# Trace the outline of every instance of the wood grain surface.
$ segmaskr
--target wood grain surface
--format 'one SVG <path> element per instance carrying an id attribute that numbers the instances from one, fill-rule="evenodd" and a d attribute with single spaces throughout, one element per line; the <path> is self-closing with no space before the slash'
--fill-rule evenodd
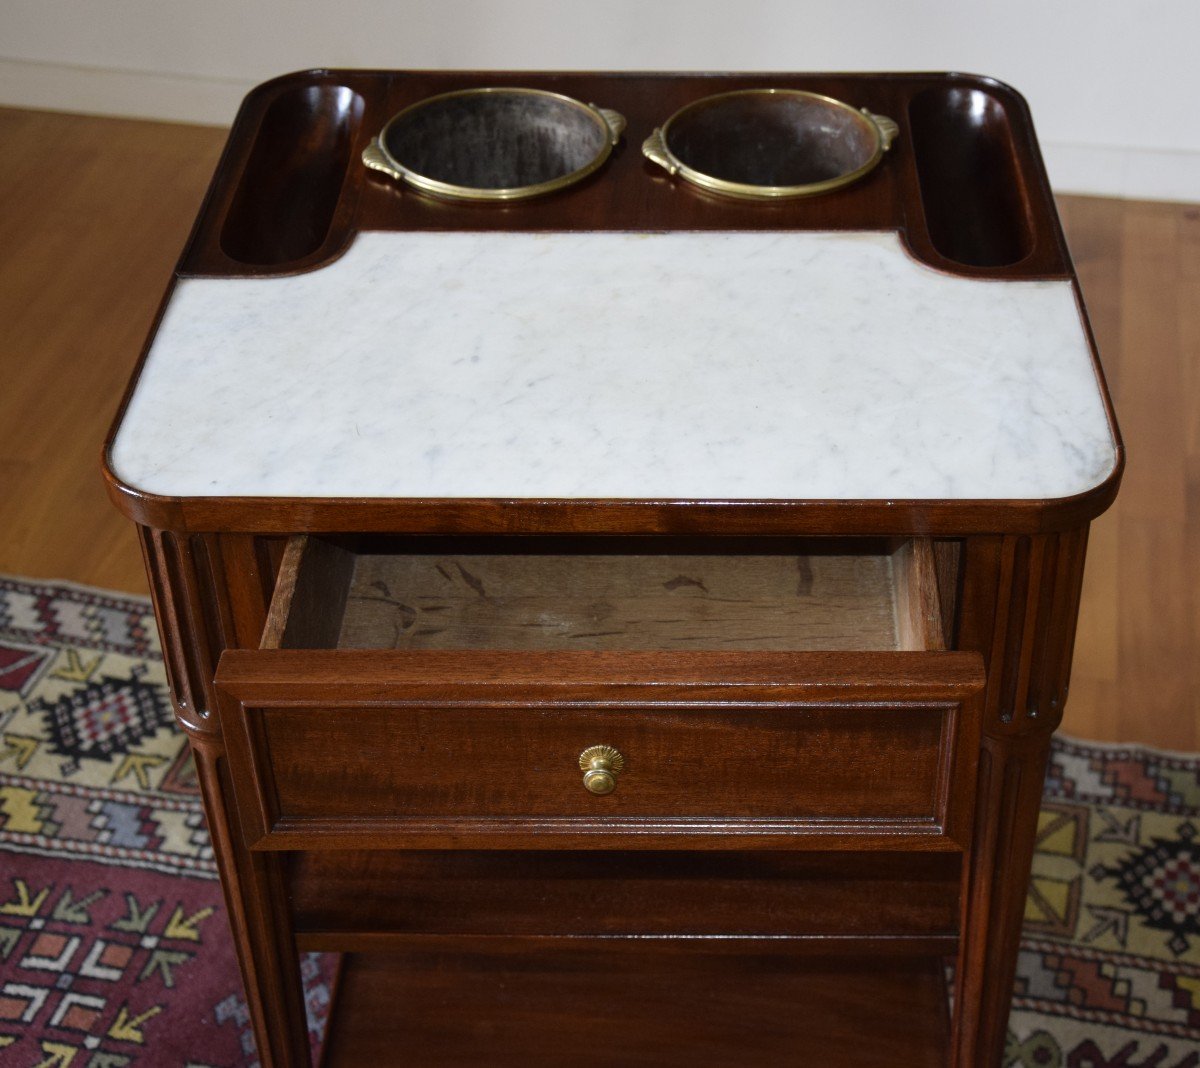
<path id="1" fill-rule="evenodd" d="M 0 109 L 0 383 L 0 570 L 21 575 L 69 579 L 144 593 L 147 585 L 135 531 L 109 504 L 99 472 L 100 447 L 214 167 L 226 133 L 220 129 Z"/>
<path id="2" fill-rule="evenodd" d="M 374 932 L 380 941 L 455 936 L 554 938 L 623 937 L 697 938 L 778 936 L 795 940 L 822 935 L 907 939 L 910 949 L 930 938 L 954 938 L 958 930 L 961 857 L 952 853 L 808 853 L 560 851 L 495 852 L 363 851 L 298 852 L 289 857 L 287 876 L 297 930 L 312 941 L 342 937 L 353 932 Z"/>
<path id="3" fill-rule="evenodd" d="M 263 647 L 375 649 L 673 649 L 845 650 L 930 649 L 940 633 L 930 549 L 914 554 L 910 543 L 841 541 L 824 552 L 758 540 L 740 546 L 735 555 L 718 555 L 712 542 L 691 542 L 692 551 L 660 551 L 640 539 L 624 552 L 625 538 L 573 544 L 572 551 L 518 551 L 511 539 L 498 539 L 463 553 L 454 539 L 425 543 L 423 552 L 398 539 L 389 551 L 351 552 L 312 537 L 300 558 L 289 544 L 263 642 Z M 325 632 L 345 606 L 337 636 Z M 917 561 L 930 561 L 920 572 Z"/>
<path id="4" fill-rule="evenodd" d="M 257 848 L 698 848 L 955 849 L 967 846 L 979 724 L 980 658 L 972 653 L 587 652 L 226 650 L 217 673 L 222 722 L 247 845 Z M 627 761 L 613 793 L 597 798 L 582 783 L 578 754 L 597 743 L 616 746 Z"/>
<path id="5" fill-rule="evenodd" d="M 1026 104 L 1012 89 L 986 78 L 963 74 L 725 74 L 329 70 L 285 76 L 259 86 L 246 98 L 233 126 L 229 151 L 181 267 L 184 274 L 249 275 L 306 269 L 338 255 L 355 232 L 366 230 L 840 230 L 902 230 L 912 254 L 938 268 L 979 276 L 1065 277 L 1066 263 Z M 552 196 L 491 206 L 420 196 L 358 162 L 362 151 L 397 111 L 437 94 L 469 88 L 514 84 L 559 93 L 614 109 L 627 119 L 625 134 L 599 172 Z M 817 197 L 759 202 L 716 196 L 669 176 L 641 156 L 641 141 L 680 108 L 712 94 L 750 88 L 790 88 L 825 94 L 895 119 L 901 131 L 882 164 L 857 182 Z M 922 207 L 932 196 L 942 198 L 933 213 Z"/>
<path id="6" fill-rule="evenodd" d="M 394 1052 L 403 1049 L 407 1062 L 428 1067 L 502 1063 L 559 1067 L 583 1061 L 658 1068 L 691 1068 L 699 1064 L 763 1068 L 802 1065 L 848 1068 L 939 1068 L 946 1064 L 944 979 L 940 959 L 882 961 L 876 956 L 848 960 L 795 960 L 793 954 L 736 956 L 683 946 L 668 955 L 637 943 L 549 951 L 538 954 L 502 952 L 350 955 L 343 976 L 325 1068 L 395 1063 Z"/>
<path id="7" fill-rule="evenodd" d="M 1200 206 L 1064 197 L 1060 209 L 1128 446 L 1129 463 L 1117 505 L 1094 523 L 1090 538 L 1072 682 L 1064 729 L 1080 737 L 1143 742 L 1187 752 L 1200 749 L 1200 282 Z"/>

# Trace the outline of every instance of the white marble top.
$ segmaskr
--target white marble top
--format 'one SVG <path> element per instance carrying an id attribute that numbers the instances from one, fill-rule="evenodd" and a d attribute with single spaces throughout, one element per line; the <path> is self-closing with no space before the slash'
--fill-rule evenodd
<path id="1" fill-rule="evenodd" d="M 973 280 L 940 273 L 915 262 L 891 233 L 454 233 L 362 233 L 341 259 L 313 273 L 275 279 L 185 279 L 177 285 L 114 445 L 111 467 L 122 480 L 143 491 L 170 496 L 435 497 L 698 499 L 1035 499 L 1064 497 L 1094 488 L 1114 470 L 1115 449 L 1072 287 L 1065 281 L 1015 282 Z"/>

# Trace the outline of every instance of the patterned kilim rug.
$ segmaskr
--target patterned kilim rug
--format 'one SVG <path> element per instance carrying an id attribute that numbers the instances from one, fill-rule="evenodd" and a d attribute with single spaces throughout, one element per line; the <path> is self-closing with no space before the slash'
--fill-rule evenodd
<path id="1" fill-rule="evenodd" d="M 184 739 L 175 731 L 152 616 L 145 600 L 69 585 L 0 578 L 0 1064 L 17 1068 L 122 1068 L 127 1065 L 241 1068 L 255 1063 L 254 1048 L 218 883 Z M 1200 1068 L 1200 758 L 1058 741 L 1046 790 L 1006 1061 L 1008 1068 Z M 332 977 L 332 959 L 311 955 L 304 962 L 313 1042 L 323 1028 Z"/>
<path id="2" fill-rule="evenodd" d="M 146 600 L 77 586 L 0 578 L 0 1064 L 17 1068 L 122 1068 L 126 1066 L 240 1068 L 258 1063 L 231 938 L 186 743 L 174 724 L 153 617 Z M 304 962 L 311 1032 L 317 1044 L 328 1006 L 334 959 L 310 955 Z"/>
<path id="3" fill-rule="evenodd" d="M 1196 1068 L 1200 1065 L 1200 757 L 1168 754 L 1142 748 L 1101 746 L 1057 739 L 1045 788 L 1012 1013 L 1007 1065 L 1028 1068 Z"/>

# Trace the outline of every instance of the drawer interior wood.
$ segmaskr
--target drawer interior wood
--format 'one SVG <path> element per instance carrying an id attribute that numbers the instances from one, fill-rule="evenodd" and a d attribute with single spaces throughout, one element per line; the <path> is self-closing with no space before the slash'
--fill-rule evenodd
<path id="1" fill-rule="evenodd" d="M 957 931 L 962 857 L 956 854 L 742 852 L 614 851 L 338 851 L 291 854 L 286 878 L 300 946 L 314 950 L 346 945 L 348 936 L 365 935 L 377 945 L 398 946 L 434 937 L 539 938 L 850 938 L 906 941 L 916 953 L 942 941 L 952 950 Z"/>
<path id="2" fill-rule="evenodd" d="M 263 641 L 263 648 L 582 650 L 732 651 L 933 650 L 944 648 L 935 557 L 927 539 L 706 539 L 410 539 L 342 540 L 297 536 L 287 544 Z"/>

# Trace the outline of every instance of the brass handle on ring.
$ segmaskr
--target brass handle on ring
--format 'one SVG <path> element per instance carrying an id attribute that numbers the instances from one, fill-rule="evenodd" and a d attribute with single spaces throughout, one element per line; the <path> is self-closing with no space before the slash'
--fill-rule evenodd
<path id="1" fill-rule="evenodd" d="M 612 746 L 604 745 L 596 745 L 586 749 L 579 755 L 579 767 L 584 772 L 583 785 L 589 792 L 599 795 L 607 795 L 615 790 L 617 777 L 624 768 L 625 760 L 622 754 Z"/>
<path id="2" fill-rule="evenodd" d="M 875 125 L 879 133 L 881 150 L 886 152 L 899 133 L 899 126 L 896 121 L 886 116 L 870 112 L 867 108 L 862 108 L 861 112 Z"/>
<path id="3" fill-rule="evenodd" d="M 615 146 L 619 141 L 622 133 L 626 126 L 626 120 L 623 115 L 612 109 L 599 107 L 594 104 L 589 105 L 603 118 L 608 129 L 611 144 Z"/>
<path id="4" fill-rule="evenodd" d="M 643 143 L 642 152 L 645 157 L 667 171 L 669 175 L 674 176 L 678 171 L 678 165 L 667 149 L 662 127 L 653 130 Z"/>

